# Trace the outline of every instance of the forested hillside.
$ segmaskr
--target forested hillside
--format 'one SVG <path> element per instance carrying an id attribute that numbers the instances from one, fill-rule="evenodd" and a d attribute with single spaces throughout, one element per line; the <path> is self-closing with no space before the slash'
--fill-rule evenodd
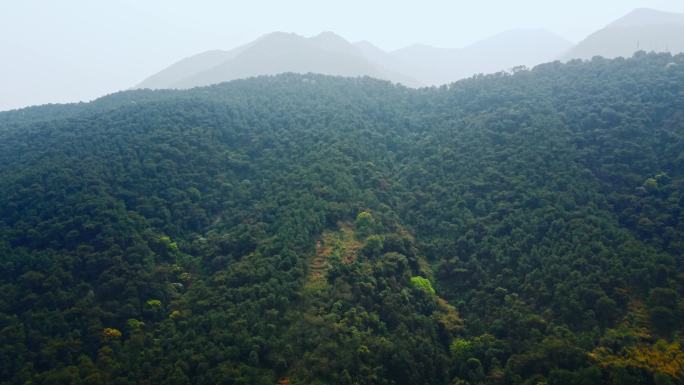
<path id="1" fill-rule="evenodd" d="M 378 80 L 289 74 L 243 80 L 184 91 L 128 91 L 86 104 L 39 107 L 0 114 L 0 384 L 531 384 L 684 384 L 684 73 L 684 55 L 640 53 L 629 59 L 556 62 L 525 70 L 468 79 L 440 88 L 411 89 Z"/>

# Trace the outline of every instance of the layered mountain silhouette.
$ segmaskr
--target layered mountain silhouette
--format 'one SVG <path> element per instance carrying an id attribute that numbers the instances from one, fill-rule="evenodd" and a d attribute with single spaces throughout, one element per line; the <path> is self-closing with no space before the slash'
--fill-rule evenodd
<path id="1" fill-rule="evenodd" d="M 594 56 L 602 56 L 608 58 L 632 56 L 634 52 L 641 50 L 646 51 L 679 53 L 684 51 L 684 14 L 663 12 L 651 9 L 641 8 L 633 11 L 589 36 L 563 55 L 562 59 L 588 59 Z"/>
<path id="2" fill-rule="evenodd" d="M 412 87 L 443 84 L 479 73 L 495 72 L 519 65 L 533 65 L 553 59 L 572 45 L 564 39 L 545 30 L 516 30 L 503 33 L 462 49 L 449 49 L 418 45 L 390 52 L 385 51 L 365 41 L 353 44 L 330 31 L 308 38 L 291 33 L 276 32 L 264 36 L 252 42 L 228 51 L 213 50 L 183 59 L 140 83 L 137 88 L 192 88 L 241 78 L 290 72 L 299 73 L 317 73 L 352 77 L 368 76 L 404 84 Z"/>
<path id="3" fill-rule="evenodd" d="M 460 49 L 438 48 L 420 44 L 408 47 L 392 52 L 396 67 L 389 63 L 384 63 L 388 68 L 392 68 L 403 73 L 411 74 L 427 85 L 438 85 L 448 83 L 480 73 L 487 74 L 509 69 L 518 66 L 532 66 L 554 60 L 563 52 L 571 47 L 572 43 L 561 37 L 543 29 L 518 29 L 501 33 Z"/>
<path id="4" fill-rule="evenodd" d="M 368 76 L 414 86 L 420 85 L 417 81 L 407 76 L 394 72 L 368 60 L 357 47 L 331 32 L 325 32 L 311 38 L 307 38 L 291 33 L 276 32 L 264 36 L 252 42 L 229 51 L 208 51 L 182 60 L 143 81 L 138 88 L 189 88 L 218 83 L 225 81 L 262 75 L 271 75 L 288 72 L 299 73 L 315 73 L 353 77 L 360 76 Z"/>
<path id="5" fill-rule="evenodd" d="M 140 83 L 136 88 L 189 88 L 208 85 L 236 79 L 290 72 L 297 73 L 316 73 L 351 77 L 368 76 L 414 87 L 445 84 L 478 74 L 494 73 L 520 66 L 532 67 L 539 64 L 556 60 L 583 59 L 599 56 L 611 58 L 619 56 L 629 57 L 638 50 L 675 53 L 684 52 L 684 15 L 647 9 L 637 9 L 592 34 L 576 45 L 553 33 L 542 29 L 519 29 L 507 31 L 462 48 L 441 48 L 418 44 L 393 51 L 386 51 L 366 41 L 352 43 L 329 31 L 309 38 L 292 33 L 276 32 L 263 36 L 252 42 L 228 51 L 213 50 L 183 59 Z"/>

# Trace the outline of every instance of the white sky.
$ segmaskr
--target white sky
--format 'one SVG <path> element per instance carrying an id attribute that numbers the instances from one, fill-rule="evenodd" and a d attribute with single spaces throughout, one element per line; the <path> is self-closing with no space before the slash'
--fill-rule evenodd
<path id="1" fill-rule="evenodd" d="M 516 28 L 544 28 L 576 42 L 635 8 L 642 7 L 684 13 L 684 0 L 575 0 L 562 2 L 547 0 L 429 0 L 414 1 L 394 0 L 349 0 L 341 1 L 309 0 L 245 0 L 239 1 L 191 0 L 0 0 L 0 111 L 35 104 L 85 100 L 130 87 L 179 59 L 209 49 L 229 49 L 272 31 L 296 32 L 307 37 L 329 29 L 352 41 L 367 40 L 382 48 L 390 50 L 416 43 L 445 47 L 461 47 L 503 31 Z"/>

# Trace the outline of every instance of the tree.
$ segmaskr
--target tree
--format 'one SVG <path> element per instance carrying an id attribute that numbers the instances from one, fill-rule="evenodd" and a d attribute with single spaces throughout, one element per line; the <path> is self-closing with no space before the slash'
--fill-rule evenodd
<path id="1" fill-rule="evenodd" d="M 357 231 L 361 236 L 365 236 L 373 232 L 375 222 L 371 213 L 367 211 L 363 211 L 357 214 L 355 223 Z"/>
<path id="2" fill-rule="evenodd" d="M 412 285 L 420 290 L 422 290 L 430 294 L 431 295 L 435 295 L 436 293 L 429 280 L 423 277 L 419 276 L 415 276 L 410 279 Z"/>

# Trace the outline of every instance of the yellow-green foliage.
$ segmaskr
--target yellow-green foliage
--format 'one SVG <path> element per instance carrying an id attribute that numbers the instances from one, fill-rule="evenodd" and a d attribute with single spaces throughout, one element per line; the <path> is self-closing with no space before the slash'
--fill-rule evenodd
<path id="1" fill-rule="evenodd" d="M 658 189 L 658 184 L 656 179 L 654 178 L 648 178 L 644 183 L 644 187 L 649 191 L 654 191 Z"/>
<path id="2" fill-rule="evenodd" d="M 357 226 L 366 226 L 372 224 L 373 220 L 372 214 L 367 211 L 363 211 L 358 214 L 356 218 L 356 222 Z"/>
<path id="3" fill-rule="evenodd" d="M 351 225 L 346 223 L 338 223 L 339 231 L 325 231 L 321 239 L 317 242 L 316 253 L 309 263 L 309 274 L 304 288 L 318 290 L 326 285 L 325 279 L 332 260 L 338 260 L 344 264 L 349 264 L 356 260 L 358 251 L 365 245 L 356 239 L 356 235 Z"/>
<path id="4" fill-rule="evenodd" d="M 168 248 L 175 251 L 176 250 L 178 250 L 178 246 L 176 242 L 173 242 L 169 236 L 161 236 L 159 239 L 161 243 L 165 245 Z"/>
<path id="5" fill-rule="evenodd" d="M 106 341 L 121 338 L 122 334 L 118 329 L 112 328 L 104 328 L 102 332 L 103 339 Z"/>
<path id="6" fill-rule="evenodd" d="M 127 323 L 125 324 L 131 329 L 140 329 L 144 327 L 145 325 L 145 323 L 136 319 L 128 319 Z"/>
<path id="7" fill-rule="evenodd" d="M 615 354 L 609 349 L 604 347 L 600 347 L 596 349 L 589 354 L 598 364 L 604 367 L 630 367 L 642 369 L 655 374 L 665 374 L 677 379 L 684 380 L 684 354 L 679 343 L 675 342 L 669 343 L 663 340 L 660 340 L 653 345 L 641 344 L 623 349 L 620 353 Z"/>
<path id="8" fill-rule="evenodd" d="M 355 223 L 356 227 L 358 231 L 361 235 L 366 235 L 370 233 L 373 229 L 374 225 L 374 220 L 370 212 L 366 211 L 362 211 L 357 215 Z"/>
<path id="9" fill-rule="evenodd" d="M 429 280 L 426 278 L 419 276 L 415 276 L 410 279 L 412 285 L 433 295 L 437 294 L 436 293 Z"/>
<path id="10" fill-rule="evenodd" d="M 156 299 L 151 299 L 146 302 L 146 303 L 149 307 L 154 308 L 160 308 L 162 304 L 160 300 Z"/>
<path id="11" fill-rule="evenodd" d="M 463 329 L 463 322 L 457 310 L 445 300 L 438 297 L 437 300 L 437 309 L 432 316 L 442 327 L 452 335 L 455 334 Z"/>
<path id="12" fill-rule="evenodd" d="M 449 349 L 453 357 L 458 360 L 464 360 L 471 357 L 472 351 L 472 345 L 470 341 L 461 338 L 457 338 L 450 344 Z"/>
<path id="13" fill-rule="evenodd" d="M 179 277 L 180 280 L 187 283 L 187 282 L 191 281 L 192 277 L 192 275 L 191 274 L 187 272 L 184 272 L 180 274 Z"/>
<path id="14" fill-rule="evenodd" d="M 382 252 L 383 246 L 384 241 L 382 236 L 374 234 L 369 236 L 366 240 L 366 244 L 364 248 L 367 254 L 373 256 L 378 256 Z"/>

